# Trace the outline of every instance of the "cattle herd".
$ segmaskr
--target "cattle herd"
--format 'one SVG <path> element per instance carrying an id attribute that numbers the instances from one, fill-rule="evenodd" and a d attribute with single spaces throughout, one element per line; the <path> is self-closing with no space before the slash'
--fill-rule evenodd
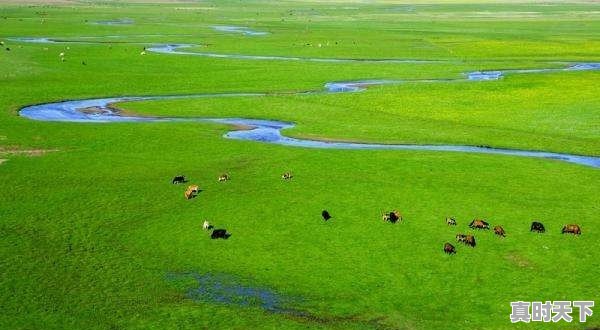
<path id="1" fill-rule="evenodd" d="M 228 233 L 226 229 L 216 229 L 206 219 L 203 224 L 203 230 L 207 231 L 211 233 L 211 239 L 226 239 L 230 237 L 232 233 Z M 394 210 L 392 211 L 382 212 L 382 220 L 386 222 L 395 223 L 404 221 L 400 211 Z M 476 245 L 476 241 L 474 235 L 460 233 L 456 235 L 456 241 L 474 248 Z M 469 228 L 473 229 L 490 230 L 490 224 L 483 219 L 475 219 L 469 223 Z M 189 185 L 184 194 L 185 198 L 189 200 L 196 197 L 201 190 L 198 185 Z M 581 235 L 581 229 L 579 225 L 575 224 L 567 224 L 561 229 L 563 234 L 568 233 L 577 235 Z M 530 228 L 530 232 L 545 233 L 545 227 L 541 222 L 533 221 Z M 502 226 L 497 225 L 493 227 L 494 234 L 501 238 L 506 236 L 506 232 Z M 456 254 L 456 248 L 447 241 L 443 248 L 444 252 L 448 254 Z M 172 184 L 182 184 L 187 182 L 186 176 L 179 175 L 172 178 Z M 453 217 L 446 217 L 446 224 L 449 226 L 457 226 L 457 220 Z M 333 216 L 326 210 L 322 210 L 321 215 L 324 221 L 330 220 Z M 225 182 L 230 180 L 229 174 L 225 173 L 218 177 L 218 182 Z M 290 180 L 294 177 L 291 172 L 286 172 L 281 175 L 282 180 Z"/>
<path id="2" fill-rule="evenodd" d="M 205 220 L 203 224 L 203 230 L 210 232 L 211 239 L 227 239 L 232 235 L 225 229 L 217 229 L 211 224 L 206 220 Z M 198 185 L 189 185 L 184 192 L 184 197 L 188 200 L 195 198 L 199 194 L 201 190 Z M 171 183 L 176 185 L 181 184 L 188 182 L 187 178 L 183 175 L 178 175 L 172 178 Z M 225 182 L 230 180 L 230 174 L 224 173 L 217 177 L 218 182 Z M 287 173 L 282 174 L 282 180 L 290 180 L 294 176 L 289 172 L 285 172 Z M 322 213 L 323 218 L 326 220 L 330 219 L 331 217 L 328 212 L 324 210 Z"/>
<path id="3" fill-rule="evenodd" d="M 456 241 L 471 247 L 475 247 L 476 243 L 474 235 L 468 235 L 460 233 L 456 235 Z M 472 229 L 478 229 L 489 230 L 490 226 L 488 222 L 480 219 L 475 219 L 468 225 Z M 581 234 L 580 226 L 576 224 L 568 224 L 563 227 L 562 232 L 563 234 L 570 233 L 577 235 Z M 530 228 L 531 232 L 545 233 L 545 227 L 541 222 L 533 221 Z M 444 252 L 448 254 L 456 254 L 456 248 L 448 242 L 446 242 L 443 248 Z M 506 232 L 502 226 L 495 226 L 493 229 L 495 234 L 500 237 L 506 237 Z M 456 219 L 449 217 L 446 220 L 447 225 L 453 226 L 457 225 Z"/>

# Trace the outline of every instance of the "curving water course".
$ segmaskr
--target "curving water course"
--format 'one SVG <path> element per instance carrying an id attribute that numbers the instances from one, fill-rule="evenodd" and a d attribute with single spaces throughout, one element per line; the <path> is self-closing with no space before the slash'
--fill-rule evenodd
<path id="1" fill-rule="evenodd" d="M 472 146 L 450 145 L 423 145 L 332 142 L 301 139 L 284 136 L 282 130 L 294 127 L 294 123 L 272 120 L 237 118 L 187 118 L 127 116 L 110 106 L 115 103 L 180 98 L 221 97 L 254 97 L 268 95 L 264 93 L 217 93 L 175 96 L 118 97 L 67 101 L 27 106 L 20 110 L 20 116 L 34 120 L 53 121 L 109 123 L 107 122 L 150 122 L 185 121 L 210 122 L 247 127 L 248 129 L 231 131 L 225 134 L 226 138 L 298 147 L 328 149 L 379 150 L 417 150 L 478 153 L 530 157 L 556 160 L 600 168 L 600 157 L 547 152 Z M 537 69 L 518 69 L 514 70 L 469 72 L 465 74 L 466 78 L 439 80 L 412 80 L 419 82 L 456 81 L 461 80 L 476 81 L 501 79 L 506 72 L 518 74 L 563 71 L 600 70 L 600 63 L 575 63 L 563 68 Z M 359 92 L 370 86 L 402 83 L 402 80 L 366 80 L 362 81 L 338 82 L 326 83 L 324 92 Z M 191 45 L 168 45 L 162 44 L 147 48 L 148 51 L 167 54 L 196 54 L 198 53 L 177 51 L 183 47 L 191 47 Z M 47 38 L 18 38 L 19 41 L 45 43 L 54 43 L 63 42 Z M 264 59 L 264 56 L 234 55 L 249 59 Z M 231 57 L 232 55 L 217 55 L 213 57 Z M 297 60 L 292 57 L 286 59 Z"/>
<path id="2" fill-rule="evenodd" d="M 129 44 L 150 45 L 145 49 L 149 52 L 164 54 L 172 54 L 204 57 L 249 60 L 264 60 L 287 61 L 303 61 L 314 62 L 337 63 L 353 62 L 368 63 L 429 63 L 442 62 L 437 60 L 403 59 L 373 59 L 351 58 L 319 58 L 305 57 L 283 56 L 259 55 L 231 54 L 226 54 L 196 51 L 187 51 L 186 49 L 203 46 L 198 44 L 182 44 L 144 43 L 134 42 Z M 85 40 L 70 40 L 65 38 L 51 37 L 9 37 L 8 40 L 19 42 L 34 43 L 65 44 L 104 44 L 107 42 L 94 41 L 88 39 L 96 37 L 78 37 Z M 108 36 L 113 39 L 124 36 Z"/>
<path id="3" fill-rule="evenodd" d="M 234 33 L 239 33 L 248 36 L 260 36 L 269 34 L 268 32 L 260 31 L 256 31 L 244 26 L 239 26 L 219 25 L 215 25 L 211 27 L 217 31 L 221 32 Z"/>

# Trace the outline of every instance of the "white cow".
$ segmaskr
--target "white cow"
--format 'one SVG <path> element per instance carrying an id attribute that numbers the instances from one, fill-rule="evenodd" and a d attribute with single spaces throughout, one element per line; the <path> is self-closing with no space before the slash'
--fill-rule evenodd
<path id="1" fill-rule="evenodd" d="M 203 224 L 203 230 L 209 230 L 212 226 L 206 219 Z"/>

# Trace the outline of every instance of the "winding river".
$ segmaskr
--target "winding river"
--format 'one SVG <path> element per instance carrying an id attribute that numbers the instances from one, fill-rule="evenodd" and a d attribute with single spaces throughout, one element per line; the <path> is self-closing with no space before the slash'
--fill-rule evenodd
<path id="1" fill-rule="evenodd" d="M 186 121 L 209 122 L 248 127 L 248 129 L 231 131 L 225 134 L 226 138 L 261 142 L 296 147 L 328 149 L 413 150 L 478 153 L 542 158 L 557 160 L 593 167 L 600 168 L 600 157 L 575 155 L 558 153 L 459 145 L 420 145 L 331 142 L 302 139 L 283 136 L 282 130 L 293 127 L 293 123 L 283 121 L 241 118 L 191 118 L 149 117 L 124 115 L 109 105 L 116 103 L 124 102 L 187 98 L 214 97 L 256 97 L 268 95 L 264 93 L 217 93 L 176 96 L 118 97 L 66 101 L 28 106 L 20 109 L 20 115 L 34 120 L 96 123 L 119 122 L 176 122 Z M 196 46 L 191 44 L 154 44 L 146 48 L 147 51 L 163 54 L 173 54 L 253 60 L 281 60 L 331 62 L 367 62 L 416 63 L 437 61 L 402 59 L 346 59 L 243 55 L 239 54 L 220 54 L 188 51 L 184 49 Z M 466 81 L 499 80 L 506 74 L 517 74 L 566 71 L 600 70 L 600 63 L 574 63 L 561 68 L 539 69 L 518 69 L 498 71 L 478 71 L 465 73 L 464 77 L 447 80 L 415 80 L 425 82 L 448 81 Z M 403 80 L 366 80 L 362 81 L 336 82 L 327 83 L 324 90 L 310 92 L 312 93 L 358 92 L 375 85 L 403 83 Z M 46 38 L 10 38 L 14 41 L 40 43 L 96 43 L 88 41 L 74 41 Z"/>

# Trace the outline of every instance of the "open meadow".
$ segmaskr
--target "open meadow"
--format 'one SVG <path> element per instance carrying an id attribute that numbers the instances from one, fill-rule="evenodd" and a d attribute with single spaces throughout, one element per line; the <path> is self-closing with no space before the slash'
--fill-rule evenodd
<path id="1" fill-rule="evenodd" d="M 376 1 L 131 1 L 0 1 L 0 329 L 600 329 L 600 305 L 585 322 L 511 323 L 511 301 L 600 301 L 600 4 L 596 2 Z M 212 239 L 204 221 L 231 234 L 228 239 Z M 399 210 L 403 219 L 395 223 L 382 221 L 382 212 Z M 457 233 L 475 235 L 475 248 L 456 241 Z M 473 219 L 485 219 L 493 229 L 473 229 L 468 226 Z M 582 235 L 561 234 L 565 224 L 579 224 Z M 201 188 L 196 198 L 185 199 L 184 190 L 193 183 Z M 546 233 L 530 232 L 531 221 L 543 222 Z M 175 175 L 186 175 L 186 184 L 171 184 Z M 456 254 L 443 253 L 446 241 L 456 247 Z M 505 229 L 506 238 L 494 234 L 494 225 Z M 457 226 L 446 225 L 446 217 L 456 218 Z M 327 210 L 333 218 L 324 222 L 321 211 Z M 225 172 L 231 180 L 216 180 Z"/>

